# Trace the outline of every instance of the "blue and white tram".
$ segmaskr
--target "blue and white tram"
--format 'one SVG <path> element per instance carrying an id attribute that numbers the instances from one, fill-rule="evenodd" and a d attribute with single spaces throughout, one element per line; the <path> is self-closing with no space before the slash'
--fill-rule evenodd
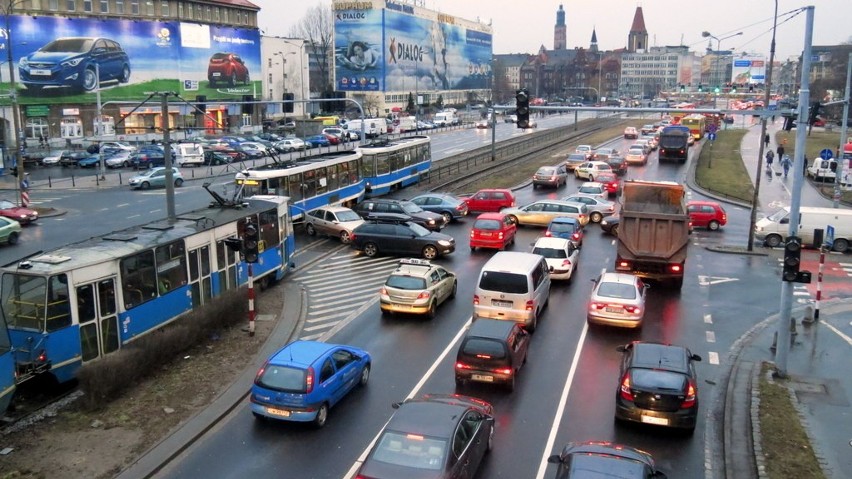
<path id="1" fill-rule="evenodd" d="M 0 415 L 7 410 L 16 389 L 15 360 L 11 345 L 11 340 L 5 322 L 0 320 Z"/>
<path id="2" fill-rule="evenodd" d="M 361 175 L 361 152 L 357 150 L 344 150 L 300 159 L 294 162 L 269 164 L 256 168 L 244 170 L 236 174 L 235 181 L 238 186 L 243 186 L 243 196 L 262 195 L 277 195 L 289 197 L 291 202 L 291 217 L 294 221 L 302 218 L 305 213 L 317 208 L 330 205 L 352 205 L 364 199 L 364 185 Z"/>
<path id="3" fill-rule="evenodd" d="M 363 145 L 358 148 L 363 153 L 362 164 L 362 176 L 364 180 L 366 197 L 372 197 L 384 195 L 390 192 L 419 182 L 429 171 L 431 167 L 431 140 L 429 136 L 415 136 L 401 137 Z"/>
<path id="4" fill-rule="evenodd" d="M 59 248 L 0 269 L 0 322 L 7 325 L 13 348 L 19 384 L 42 373 L 49 373 L 61 383 L 72 379 L 81 365 L 114 352 L 141 336 L 173 321 L 225 291 L 247 282 L 247 266 L 226 243 L 227 239 L 241 237 L 248 221 L 259 225 L 261 250 L 258 263 L 253 266 L 253 277 L 262 282 L 282 278 L 288 269 L 295 245 L 287 198 L 267 196 L 247 199 L 235 207 L 209 207 L 179 215 L 174 221 L 163 220 L 111 233 Z"/>

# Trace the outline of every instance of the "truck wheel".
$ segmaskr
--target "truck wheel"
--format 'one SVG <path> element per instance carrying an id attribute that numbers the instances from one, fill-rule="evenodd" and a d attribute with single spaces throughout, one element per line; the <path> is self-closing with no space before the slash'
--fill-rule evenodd
<path id="1" fill-rule="evenodd" d="M 845 239 L 835 239 L 833 243 L 832 249 L 837 252 L 844 253 L 848 250 L 849 246 L 849 242 Z"/>
<path id="2" fill-rule="evenodd" d="M 781 236 L 773 234 L 766 237 L 765 242 L 764 240 L 765 245 L 771 248 L 775 248 L 781 244 L 782 240 Z"/>

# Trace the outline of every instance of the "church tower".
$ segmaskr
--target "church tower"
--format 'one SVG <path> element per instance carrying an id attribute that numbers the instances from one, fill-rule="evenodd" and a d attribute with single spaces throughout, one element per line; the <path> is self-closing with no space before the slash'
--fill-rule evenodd
<path id="1" fill-rule="evenodd" d="M 628 38 L 627 49 L 629 52 L 648 51 L 648 34 L 645 25 L 642 7 L 638 6 L 636 9 Z"/>
<path id="2" fill-rule="evenodd" d="M 598 51 L 598 45 L 595 28 L 593 26 L 593 30 L 589 49 L 590 52 L 597 53 Z"/>
<path id="3" fill-rule="evenodd" d="M 557 12 L 557 19 L 554 31 L 554 50 L 566 50 L 567 36 L 565 20 L 565 12 L 561 3 Z"/>

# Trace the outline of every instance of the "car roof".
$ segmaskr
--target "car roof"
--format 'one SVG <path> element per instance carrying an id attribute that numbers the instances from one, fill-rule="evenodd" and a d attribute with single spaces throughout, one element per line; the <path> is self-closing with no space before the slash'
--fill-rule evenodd
<path id="1" fill-rule="evenodd" d="M 400 405 L 399 409 L 395 412 L 388 423 L 386 430 L 395 431 L 439 438 L 451 438 L 455 432 L 457 425 L 468 406 L 460 404 L 449 404 L 441 402 L 416 400 L 418 401 L 407 401 Z"/>
<path id="2" fill-rule="evenodd" d="M 609 164 L 603 161 L 590 161 L 589 163 L 593 166 L 605 166 L 609 167 Z"/>
<path id="3" fill-rule="evenodd" d="M 269 360 L 269 364 L 306 367 L 311 365 L 318 358 L 339 345 L 315 341 L 310 341 L 298 340 L 287 345 L 272 355 Z"/>
<path id="4" fill-rule="evenodd" d="M 551 223 L 564 223 L 579 224 L 579 221 L 575 218 L 571 217 L 559 216 L 561 217 L 556 217 L 551 220 Z"/>
<path id="5" fill-rule="evenodd" d="M 488 213 L 483 213 L 478 216 L 477 215 L 476 221 L 477 220 L 484 219 L 482 220 L 489 219 L 498 220 L 502 221 L 506 216 L 505 214 L 497 212 L 486 212 Z"/>
<path id="6" fill-rule="evenodd" d="M 551 248 L 561 249 L 566 247 L 567 244 L 572 242 L 568 239 L 556 237 L 540 237 L 535 241 L 534 247 Z"/>
<path id="7" fill-rule="evenodd" d="M 478 192 L 502 192 L 512 194 L 512 192 L 510 189 L 492 188 L 485 188 L 477 191 Z"/>
<path id="8" fill-rule="evenodd" d="M 366 220 L 389 221 L 407 222 L 411 221 L 411 217 L 406 214 L 393 213 L 375 212 L 370 212 L 367 216 Z"/>
<path id="9" fill-rule="evenodd" d="M 333 212 L 351 211 L 355 212 L 349 208 L 341 206 L 324 206 L 316 209 L 321 210 Z"/>
<path id="10" fill-rule="evenodd" d="M 404 258 L 399 261 L 397 269 L 392 272 L 391 275 L 402 275 L 420 277 L 428 276 L 431 271 L 438 266 L 431 263 L 427 260 L 412 258 Z"/>
<path id="11" fill-rule="evenodd" d="M 632 344 L 633 352 L 631 362 L 631 367 L 640 367 L 652 369 L 660 369 L 677 372 L 686 373 L 688 369 L 689 360 L 686 348 L 679 346 L 653 342 L 645 342 L 637 341 Z"/>
<path id="12" fill-rule="evenodd" d="M 718 203 L 713 201 L 703 200 L 692 200 L 687 202 L 687 205 L 703 205 L 718 206 L 722 206 Z"/>
<path id="13" fill-rule="evenodd" d="M 499 339 L 505 338 L 512 330 L 515 326 L 515 321 L 509 321 L 493 319 L 480 318 L 473 322 L 469 330 L 466 335 L 466 337 L 475 337 Z"/>

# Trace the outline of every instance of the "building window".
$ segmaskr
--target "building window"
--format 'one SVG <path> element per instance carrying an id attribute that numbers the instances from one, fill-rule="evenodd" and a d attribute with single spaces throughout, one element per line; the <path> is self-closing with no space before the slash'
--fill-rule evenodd
<path id="1" fill-rule="evenodd" d="M 229 23 L 229 9 L 225 8 L 223 11 L 223 23 L 225 23 L 225 24 Z"/>
<path id="2" fill-rule="evenodd" d="M 75 0 L 66 0 L 66 10 L 70 12 L 75 12 L 77 9 L 77 1 Z"/>
<path id="3" fill-rule="evenodd" d="M 147 14 L 149 16 L 154 16 L 155 14 L 155 8 L 153 0 L 146 0 L 145 3 Z"/>
<path id="4" fill-rule="evenodd" d="M 211 13 L 212 9 L 211 6 L 206 6 L 204 20 L 209 22 L 211 18 Z"/>
<path id="5" fill-rule="evenodd" d="M 170 15 L 169 1 L 161 1 L 161 16 L 164 17 L 169 17 Z"/>
<path id="6" fill-rule="evenodd" d="M 184 7 L 183 2 L 178 2 L 178 13 L 177 15 L 179 19 L 182 19 L 184 16 Z"/>
<path id="7" fill-rule="evenodd" d="M 115 9 L 117 14 L 123 14 L 125 13 L 125 9 L 124 0 L 115 0 Z"/>
<path id="8" fill-rule="evenodd" d="M 92 0 L 83 0 L 83 11 L 87 13 L 93 13 L 93 4 Z"/>
<path id="9" fill-rule="evenodd" d="M 216 23 L 220 23 L 220 8 L 218 7 L 214 7 L 213 12 L 213 22 Z"/>
<path id="10" fill-rule="evenodd" d="M 131 0 L 131 14 L 136 15 L 138 15 L 140 12 L 139 0 Z"/>

